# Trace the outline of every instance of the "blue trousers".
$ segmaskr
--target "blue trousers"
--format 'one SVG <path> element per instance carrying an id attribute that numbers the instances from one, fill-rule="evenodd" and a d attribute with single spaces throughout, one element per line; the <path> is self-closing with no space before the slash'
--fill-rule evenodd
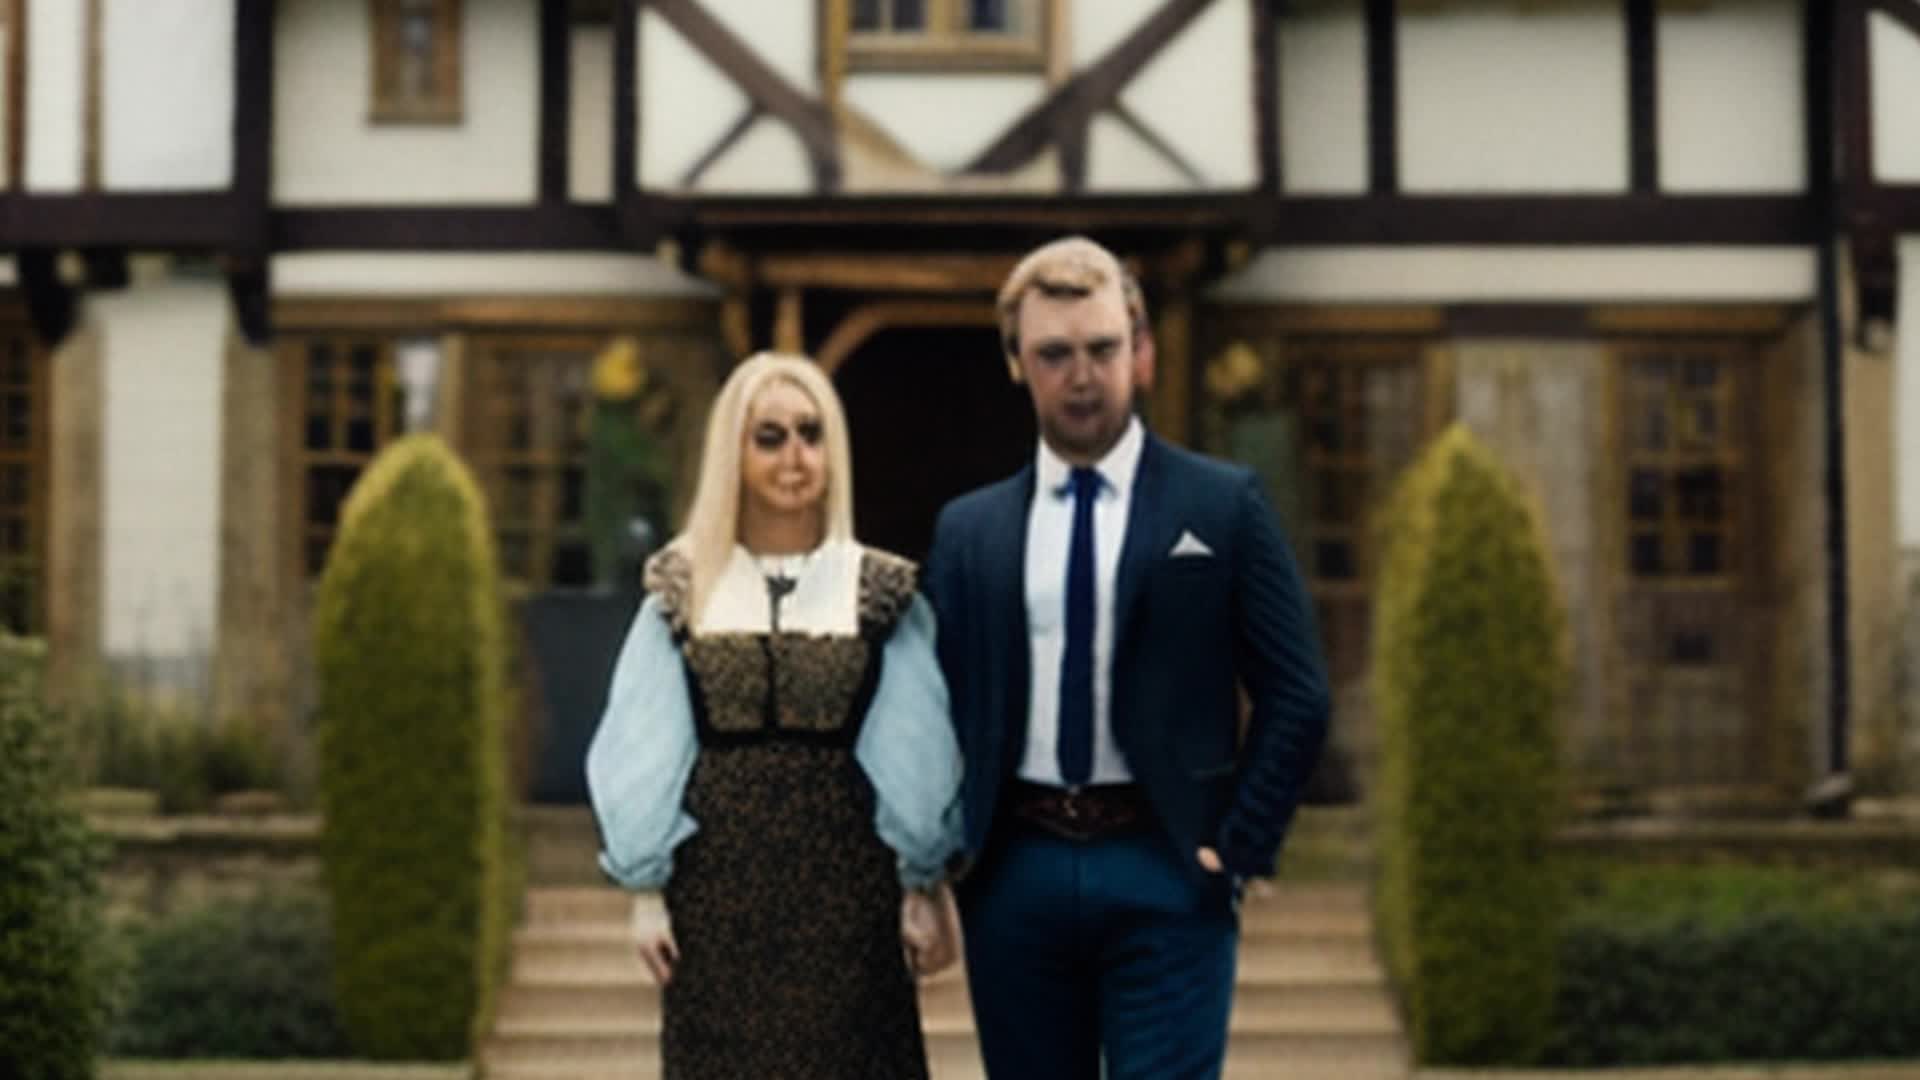
<path id="1" fill-rule="evenodd" d="M 1169 843 L 1156 834 L 1077 843 L 1032 830 L 1002 838 L 958 888 L 972 1003 L 987 1074 L 994 1080 L 1100 1080 L 1103 1053 L 1107 1080 L 1199 1080 L 1219 1077 L 1224 1058 L 1238 940 L 1237 896 L 1226 879 L 1199 880 L 1178 863 Z"/>

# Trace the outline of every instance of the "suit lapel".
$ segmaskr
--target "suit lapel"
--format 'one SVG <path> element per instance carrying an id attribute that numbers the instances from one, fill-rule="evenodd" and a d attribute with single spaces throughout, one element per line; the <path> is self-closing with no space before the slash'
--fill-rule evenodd
<path id="1" fill-rule="evenodd" d="M 1030 684 L 1029 632 L 1027 624 L 1025 578 L 1028 516 L 1035 480 L 1035 469 L 1031 463 L 1009 483 L 996 511 L 994 525 L 985 539 L 989 549 L 985 563 L 999 585 L 993 592 L 992 622 L 1001 628 L 994 644 L 1000 655 L 989 669 L 1005 673 L 1002 691 L 1010 697 L 1000 712 L 1015 719 L 1009 734 L 1010 746 L 1024 746 Z"/>
<path id="2" fill-rule="evenodd" d="M 1114 604 L 1114 640 L 1116 652 L 1125 638 L 1147 568 L 1156 556 L 1165 550 L 1162 516 L 1164 456 L 1155 437 L 1148 433 L 1141 451 L 1130 502 L 1126 533 L 1116 574 Z"/>

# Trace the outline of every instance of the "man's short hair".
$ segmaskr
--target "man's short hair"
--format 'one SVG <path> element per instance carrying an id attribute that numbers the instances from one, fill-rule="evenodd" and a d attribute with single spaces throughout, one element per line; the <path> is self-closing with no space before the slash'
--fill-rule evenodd
<path id="1" fill-rule="evenodd" d="M 1136 344 L 1147 326 L 1143 294 L 1136 280 L 1110 251 L 1087 237 L 1072 236 L 1046 243 L 1025 256 L 1010 273 L 998 294 L 997 309 L 1003 347 L 1010 363 L 1019 356 L 1018 322 L 1021 305 L 1027 294 L 1034 291 L 1051 298 L 1083 298 L 1118 280 Z"/>

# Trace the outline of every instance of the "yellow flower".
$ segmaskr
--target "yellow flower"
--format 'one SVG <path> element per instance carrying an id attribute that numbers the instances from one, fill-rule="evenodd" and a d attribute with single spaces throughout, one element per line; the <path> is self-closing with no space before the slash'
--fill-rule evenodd
<path id="1" fill-rule="evenodd" d="M 1262 378 L 1261 366 L 1255 350 L 1245 342 L 1237 341 L 1228 346 L 1208 365 L 1205 375 L 1206 390 L 1216 402 L 1227 403 L 1234 401 L 1259 384 Z"/>
<path id="2" fill-rule="evenodd" d="M 596 357 L 592 373 L 592 386 L 594 394 L 601 399 L 613 401 L 629 400 L 642 392 L 646 385 L 647 373 L 640 360 L 638 343 L 631 336 L 621 336 L 612 340 Z"/>

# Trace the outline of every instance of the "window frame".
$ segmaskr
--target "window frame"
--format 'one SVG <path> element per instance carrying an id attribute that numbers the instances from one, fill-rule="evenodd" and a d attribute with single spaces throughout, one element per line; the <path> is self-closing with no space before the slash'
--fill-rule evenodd
<path id="1" fill-rule="evenodd" d="M 460 125 L 464 117 L 463 34 L 465 10 L 463 0 L 368 0 L 371 19 L 370 34 L 371 53 L 369 122 L 376 125 Z M 436 27 L 431 76 L 434 84 L 429 95 L 416 99 L 406 96 L 399 86 L 403 67 L 402 18 L 408 5 L 417 3 L 431 5 Z"/>
<path id="2" fill-rule="evenodd" d="M 27 467 L 25 554 L 17 557 L 0 553 L 0 567 L 15 561 L 26 565 L 32 576 L 25 626 L 8 628 L 21 634 L 44 634 L 48 628 L 48 612 L 51 460 L 52 383 L 50 357 L 28 321 L 0 315 L 0 335 L 24 343 L 28 368 L 29 430 L 27 445 L 18 451 L 0 447 L 0 464 L 13 464 L 15 457 Z"/>
<path id="3" fill-rule="evenodd" d="M 339 493 L 332 525 L 318 527 L 310 517 L 309 472 L 316 468 L 347 466 L 355 468 L 355 481 L 389 443 L 406 433 L 404 416 L 393 405 L 392 394 L 400 379 L 396 358 L 398 343 L 421 334 L 386 328 L 313 328 L 284 332 L 275 343 L 280 380 L 278 406 L 281 423 L 283 490 L 287 495 L 281 526 L 287 580 L 309 586 L 317 582 L 325 564 L 324 554 L 315 568 L 309 554 L 309 543 L 322 538 L 327 551 L 338 537 L 339 514 L 352 483 Z M 364 452 L 340 448 L 316 451 L 307 442 L 309 392 L 313 346 L 330 343 L 339 353 L 334 362 L 343 365 L 358 346 L 372 345 L 375 351 L 372 446 Z M 335 409 L 328 415 L 339 433 L 348 416 L 340 407 L 346 396 L 347 379 L 337 377 L 331 396 Z"/>
<path id="4" fill-rule="evenodd" d="M 856 30 L 853 26 L 853 0 L 821 0 L 827 50 L 823 50 L 831 72 L 841 74 L 935 72 L 1048 74 L 1052 66 L 1055 30 L 1060 21 L 1059 0 L 1008 0 L 1029 5 L 1034 23 L 1030 32 L 1017 35 L 970 31 L 964 28 L 965 0 L 926 0 L 926 30 L 909 32 Z"/>
<path id="5" fill-rule="evenodd" d="M 1622 502 L 1615 510 L 1620 546 L 1617 570 L 1629 588 L 1668 590 L 1737 590 L 1749 573 L 1751 477 L 1747 433 L 1735 426 L 1752 422 L 1747 412 L 1754 399 L 1754 349 L 1742 340 L 1706 337 L 1691 339 L 1650 338 L 1613 343 L 1611 360 L 1617 367 L 1615 444 Z M 1717 411 L 1718 435 L 1710 448 L 1689 449 L 1678 445 L 1686 389 L 1678 381 L 1666 389 L 1668 444 L 1664 450 L 1639 447 L 1633 437 L 1640 418 L 1632 410 L 1642 402 L 1635 386 L 1637 368 L 1663 360 L 1675 364 L 1706 360 L 1719 368 L 1710 396 Z M 1688 469 L 1713 468 L 1719 472 L 1719 512 L 1711 522 L 1691 520 L 1679 505 L 1677 477 Z M 1636 518 L 1631 504 L 1634 476 L 1649 469 L 1663 477 L 1660 514 L 1646 521 Z M 1707 527 L 1719 538 L 1718 568 L 1705 572 L 1688 569 L 1688 535 Z M 1643 534 L 1658 537 L 1663 567 L 1659 572 L 1644 572 L 1635 563 L 1636 542 Z"/>

